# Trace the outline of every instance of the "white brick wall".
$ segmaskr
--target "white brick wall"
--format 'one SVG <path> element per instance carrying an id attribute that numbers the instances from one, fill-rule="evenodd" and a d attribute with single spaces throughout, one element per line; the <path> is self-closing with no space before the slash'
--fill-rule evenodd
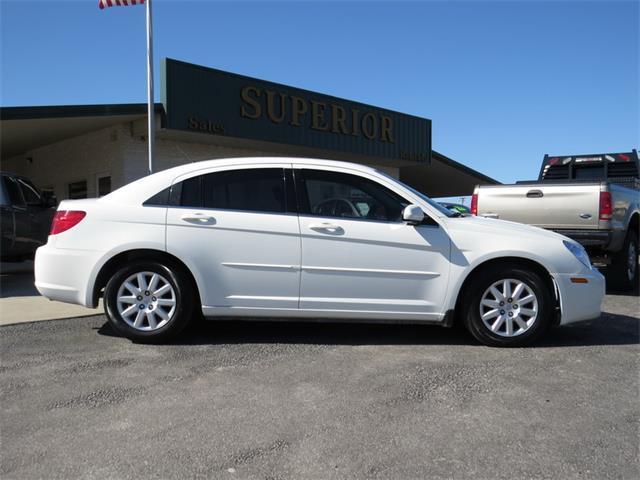
<path id="1" fill-rule="evenodd" d="M 22 155 L 3 161 L 2 169 L 27 176 L 40 188 L 52 187 L 59 200 L 68 198 L 68 183 L 87 180 L 88 197 L 97 196 L 97 175 L 111 174 L 112 190 L 147 174 L 147 149 L 146 138 L 132 135 L 133 125 L 127 122 L 64 140 L 26 152 Z M 264 156 L 270 153 L 240 148 L 231 148 L 208 144 L 186 142 L 156 138 L 156 154 L 155 167 L 157 171 L 193 161 L 198 161 L 215 158 L 246 156 Z M 397 168 L 375 166 L 398 178 L 399 172 Z"/>

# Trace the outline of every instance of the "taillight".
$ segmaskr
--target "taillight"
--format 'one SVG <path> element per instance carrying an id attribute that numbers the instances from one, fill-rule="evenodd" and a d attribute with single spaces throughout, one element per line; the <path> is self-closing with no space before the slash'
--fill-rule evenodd
<path id="1" fill-rule="evenodd" d="M 471 198 L 471 214 L 474 215 L 478 216 L 478 194 L 473 194 Z"/>
<path id="2" fill-rule="evenodd" d="M 599 213 L 599 218 L 602 220 L 611 220 L 613 211 L 612 206 L 611 192 L 600 192 Z"/>
<path id="3" fill-rule="evenodd" d="M 65 210 L 61 211 L 57 211 L 54 216 L 52 222 L 50 233 L 50 235 L 55 235 L 63 232 L 70 229 L 76 225 L 86 216 L 86 212 L 82 211 L 70 211 Z"/>

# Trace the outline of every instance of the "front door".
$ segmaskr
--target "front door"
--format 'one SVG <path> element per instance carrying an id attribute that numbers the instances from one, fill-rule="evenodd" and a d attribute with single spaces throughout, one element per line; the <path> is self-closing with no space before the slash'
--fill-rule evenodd
<path id="1" fill-rule="evenodd" d="M 255 168 L 244 168 L 236 166 L 230 170 L 218 170 L 180 180 L 172 187 L 172 205 L 167 212 L 167 251 L 191 262 L 190 268 L 204 289 L 201 293 L 204 308 L 214 309 L 211 313 L 224 313 L 224 309 L 298 309 L 300 249 L 299 226 L 294 204 L 286 195 L 294 190 L 285 178 L 285 168 L 290 168 L 291 164 L 271 164 Z"/>
<path id="2" fill-rule="evenodd" d="M 295 172 L 300 208 L 300 223 L 302 250 L 300 309 L 326 311 L 358 317 L 413 318 L 424 320 L 440 320 L 448 281 L 450 241 L 443 229 L 436 223 L 414 226 L 406 224 L 401 218 L 403 207 L 410 203 L 388 185 L 383 185 L 373 178 L 345 169 L 340 171 L 300 166 Z"/>

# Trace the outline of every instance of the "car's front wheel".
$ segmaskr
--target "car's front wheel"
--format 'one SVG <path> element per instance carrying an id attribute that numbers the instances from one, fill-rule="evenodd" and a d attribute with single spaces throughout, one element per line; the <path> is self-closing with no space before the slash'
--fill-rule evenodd
<path id="1" fill-rule="evenodd" d="M 147 343 L 156 343 L 165 341 L 175 336 L 188 324 L 192 315 L 194 300 L 189 280 L 182 270 L 172 265 L 151 261 L 138 261 L 121 268 L 115 272 L 106 285 L 104 299 L 105 311 L 111 325 L 124 336 L 135 341 Z"/>
<path id="2" fill-rule="evenodd" d="M 539 338 L 551 323 L 553 311 L 553 301 L 552 294 L 543 278 L 536 272 L 521 268 L 509 268 L 501 267 L 493 270 L 488 269 L 475 276 L 463 294 L 462 309 L 462 318 L 467 329 L 477 340 L 486 345 L 504 347 L 514 347 L 527 345 Z"/>

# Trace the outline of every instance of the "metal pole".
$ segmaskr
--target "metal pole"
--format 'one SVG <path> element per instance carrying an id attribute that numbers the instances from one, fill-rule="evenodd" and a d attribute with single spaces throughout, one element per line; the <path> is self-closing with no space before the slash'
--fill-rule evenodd
<path id="1" fill-rule="evenodd" d="M 151 4 L 152 0 L 146 0 L 146 18 L 147 40 L 147 85 L 148 107 L 148 169 L 150 175 L 154 170 L 153 166 L 155 145 L 155 119 L 153 77 L 153 56 L 152 33 L 152 15 Z"/>

